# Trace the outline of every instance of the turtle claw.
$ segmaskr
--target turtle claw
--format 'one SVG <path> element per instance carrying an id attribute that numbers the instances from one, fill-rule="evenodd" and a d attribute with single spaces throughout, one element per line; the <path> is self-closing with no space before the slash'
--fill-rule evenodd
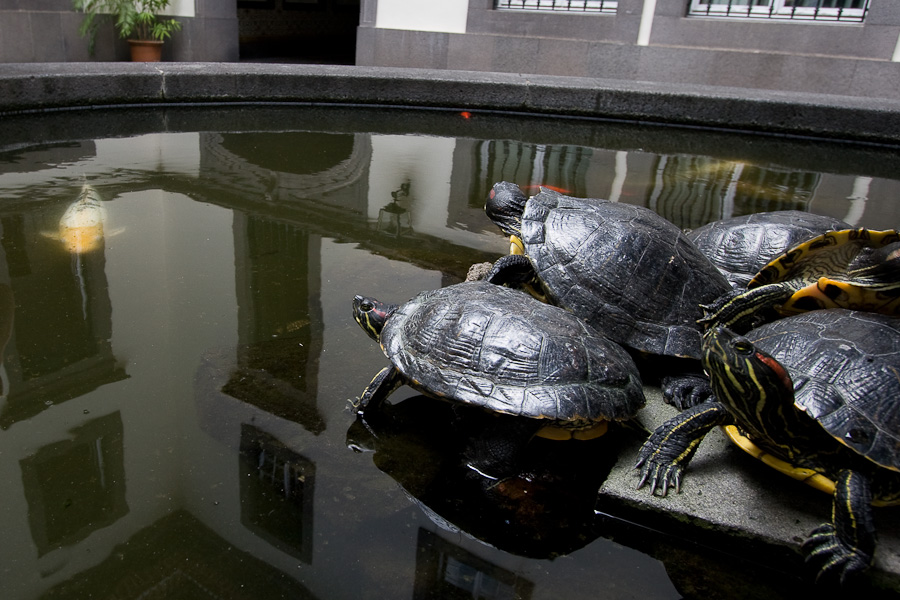
<path id="1" fill-rule="evenodd" d="M 679 494 L 683 475 L 704 436 L 712 427 L 726 423 L 729 417 L 724 406 L 716 402 L 704 402 L 682 412 L 658 427 L 644 443 L 639 451 L 635 469 L 641 469 L 641 478 L 638 485 L 638 490 L 649 482 L 651 494 L 665 496 L 671 487 Z"/>
<path id="2" fill-rule="evenodd" d="M 802 547 L 802 551 L 807 554 L 806 562 L 816 565 L 818 570 L 816 581 L 821 582 L 837 580 L 842 584 L 867 569 L 871 562 L 872 557 L 861 549 L 852 547 L 841 541 L 832 523 L 825 523 L 813 531 Z"/>
<path id="3" fill-rule="evenodd" d="M 708 377 L 699 375 L 665 376 L 661 382 L 664 400 L 668 404 L 682 411 L 707 401 L 715 399 Z"/>
<path id="4" fill-rule="evenodd" d="M 640 478 L 636 489 L 640 489 L 649 483 L 651 495 L 666 496 L 670 488 L 674 488 L 680 494 L 681 482 L 681 477 L 683 469 L 681 465 L 659 460 L 659 453 L 652 447 L 648 448 L 649 442 L 642 447 L 634 469 L 640 469 Z"/>

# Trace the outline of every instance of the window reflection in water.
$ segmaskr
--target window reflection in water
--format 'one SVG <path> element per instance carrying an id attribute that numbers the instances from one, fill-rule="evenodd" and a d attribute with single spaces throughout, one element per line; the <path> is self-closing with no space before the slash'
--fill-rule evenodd
<path id="1" fill-rule="evenodd" d="M 71 438 L 42 447 L 34 454 L 20 460 L 23 485 L 29 509 L 28 515 L 33 539 L 40 556 L 60 547 L 72 545 L 84 539 L 94 531 L 110 525 L 129 512 L 125 499 L 126 479 L 124 464 L 123 426 L 120 413 L 116 412 L 107 416 L 93 419 L 71 431 Z"/>
<path id="2" fill-rule="evenodd" d="M 313 497 L 315 477 L 315 467 L 313 463 L 289 449 L 274 437 L 252 426 L 244 424 L 241 429 L 240 464 L 239 474 L 241 489 L 241 521 L 243 525 L 270 543 L 308 564 L 312 562 Z"/>
<path id="3" fill-rule="evenodd" d="M 234 228 L 236 255 L 235 262 L 239 311 L 239 345 L 236 368 L 221 391 L 271 413 L 303 424 L 308 431 L 319 434 L 326 426 L 316 406 L 319 356 L 322 343 L 322 322 L 319 298 L 319 238 L 297 225 L 250 215 L 235 214 Z"/>
<path id="4" fill-rule="evenodd" d="M 414 600 L 429 600 L 441 598 L 499 600 L 530 600 L 534 584 L 513 572 L 493 564 L 425 529 L 419 529 L 416 562 L 416 578 L 413 596 Z"/>

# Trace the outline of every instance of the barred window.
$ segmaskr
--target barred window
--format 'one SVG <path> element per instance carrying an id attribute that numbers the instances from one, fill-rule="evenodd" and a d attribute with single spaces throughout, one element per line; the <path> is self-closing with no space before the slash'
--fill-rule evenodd
<path id="1" fill-rule="evenodd" d="M 693 16 L 726 17 L 824 21 L 863 22 L 868 9 L 869 0 L 691 0 L 688 15 Z"/>
<path id="2" fill-rule="evenodd" d="M 618 6 L 618 0 L 495 0 L 494 9 L 505 10 L 528 11 L 550 11 L 573 12 L 616 13 Z"/>

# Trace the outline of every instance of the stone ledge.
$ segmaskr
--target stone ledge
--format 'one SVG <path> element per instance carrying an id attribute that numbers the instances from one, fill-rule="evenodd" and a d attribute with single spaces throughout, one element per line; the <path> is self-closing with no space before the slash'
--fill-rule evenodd
<path id="1" fill-rule="evenodd" d="M 238 63 L 0 63 L 0 113 L 136 104 L 260 103 L 312 103 L 469 109 L 647 122 L 884 144 L 900 144 L 900 101 L 707 86 L 647 83 L 571 77 L 350 66 Z"/>

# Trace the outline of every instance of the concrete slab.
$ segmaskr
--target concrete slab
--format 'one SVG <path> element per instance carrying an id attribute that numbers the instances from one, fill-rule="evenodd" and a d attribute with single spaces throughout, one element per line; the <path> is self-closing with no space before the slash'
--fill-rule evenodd
<path id="1" fill-rule="evenodd" d="M 683 479 L 681 494 L 671 490 L 666 497 L 650 496 L 649 488 L 635 489 L 640 477 L 634 465 L 640 444 L 635 443 L 627 448 L 600 491 L 599 508 L 648 526 L 722 549 L 734 554 L 751 556 L 761 563 L 787 571 L 804 569 L 800 546 L 811 530 L 831 518 L 831 497 L 775 471 L 733 445 L 719 429 L 715 429 L 702 442 Z M 879 541 L 874 564 L 867 576 L 873 587 L 900 591 L 900 509 L 887 507 L 874 509 Z M 677 413 L 664 403 L 659 388 L 647 388 L 648 405 L 639 416 L 642 422 L 651 430 Z"/>

